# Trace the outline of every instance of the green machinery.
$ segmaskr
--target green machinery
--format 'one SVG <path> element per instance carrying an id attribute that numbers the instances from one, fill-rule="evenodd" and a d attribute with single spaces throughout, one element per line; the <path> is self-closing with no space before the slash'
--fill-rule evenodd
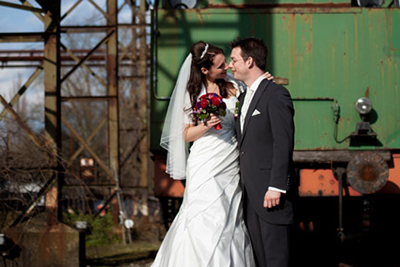
<path id="1" fill-rule="evenodd" d="M 378 256 L 380 251 L 394 258 L 378 257 L 377 267 L 385 261 L 392 263 L 397 260 L 396 253 L 390 254 L 390 247 L 376 244 L 386 244 L 385 237 L 400 238 L 400 231 L 396 231 L 400 216 L 390 208 L 395 203 L 399 203 L 400 187 L 400 18 L 399 1 L 385 2 L 381 0 L 269 0 L 236 0 L 192 1 L 166 0 L 156 5 L 153 18 L 153 63 L 151 115 L 151 148 L 156 159 L 156 169 L 162 170 L 165 151 L 158 145 L 168 102 L 180 67 L 187 54 L 192 43 L 201 40 L 222 47 L 229 63 L 230 52 L 229 43 L 237 37 L 255 36 L 264 39 L 270 49 L 267 68 L 276 78 L 276 82 L 282 84 L 290 91 L 295 108 L 295 148 L 294 159 L 299 172 L 300 203 L 301 224 L 310 226 L 310 232 L 326 227 L 327 231 L 336 230 L 341 240 L 345 240 L 344 227 L 357 229 L 364 233 L 374 229 L 376 236 L 372 244 L 357 247 Z M 323 247 L 318 245 L 313 248 L 321 253 L 321 259 L 331 257 L 330 253 L 324 254 Z M 387 194 L 383 200 L 370 197 L 379 196 L 384 190 Z M 158 174 L 163 172 L 156 172 L 155 186 L 160 185 Z M 169 194 L 158 188 L 161 196 Z M 357 196 L 351 202 L 346 196 Z M 303 245 L 305 255 L 310 251 Z M 371 263 L 364 257 L 367 265 Z M 354 246 L 348 249 L 354 251 Z M 317 174 L 322 170 L 328 171 Z"/>
<path id="2" fill-rule="evenodd" d="M 390 165 L 392 156 L 400 147 L 400 97 L 399 92 L 400 72 L 399 68 L 400 48 L 400 10 L 397 2 L 386 3 L 361 1 L 356 2 L 330 1 L 316 1 L 292 2 L 288 0 L 275 1 L 218 0 L 214 1 L 199 1 L 193 9 L 171 8 L 174 4 L 178 7 L 193 5 L 193 1 L 171 1 L 161 4 L 155 11 L 153 39 L 154 47 L 154 65 L 151 132 L 151 148 L 154 153 L 163 152 L 158 144 L 169 97 L 172 91 L 179 68 L 189 51 L 190 45 L 200 39 L 224 48 L 228 63 L 230 53 L 229 42 L 237 37 L 254 36 L 264 39 L 270 50 L 267 68 L 291 93 L 296 110 L 295 119 L 296 132 L 295 149 L 295 161 L 299 164 L 341 164 L 346 167 L 360 152 L 372 151 Z M 372 109 L 365 114 L 360 114 L 355 107 L 356 101 L 363 97 L 372 104 Z M 368 109 L 368 103 L 361 103 L 359 107 Z M 372 160 L 372 155 L 366 154 L 367 161 Z"/>

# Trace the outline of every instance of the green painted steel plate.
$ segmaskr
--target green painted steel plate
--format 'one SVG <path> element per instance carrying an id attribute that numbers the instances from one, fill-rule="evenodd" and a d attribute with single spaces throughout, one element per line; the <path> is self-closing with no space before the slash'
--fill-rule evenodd
<path id="1" fill-rule="evenodd" d="M 385 148 L 396 149 L 400 148 L 400 99 L 399 94 L 400 72 L 399 68 L 400 50 L 400 9 L 376 8 L 372 9 L 360 8 L 285 7 L 287 8 L 230 9 L 158 10 L 158 36 L 155 40 L 157 61 L 155 66 L 156 82 L 153 88 L 154 96 L 152 100 L 152 150 L 159 150 L 159 139 L 168 101 L 161 98 L 170 96 L 179 68 L 189 51 L 190 44 L 200 40 L 212 43 L 223 48 L 229 59 L 229 42 L 236 37 L 255 36 L 265 39 L 270 51 L 267 67 L 274 76 L 288 79 L 287 88 L 291 93 L 296 111 L 295 117 L 296 133 L 295 150 L 315 150 Z M 338 143 L 356 130 L 356 124 L 362 120 L 354 107 L 355 100 L 367 95 L 374 105 L 371 118 L 372 129 L 377 135 L 378 142 L 372 145 L 351 146 L 349 139 Z M 340 106 L 340 118 L 338 123 L 336 141 L 334 137 L 335 128 L 334 115 L 332 109 L 334 102 Z"/>

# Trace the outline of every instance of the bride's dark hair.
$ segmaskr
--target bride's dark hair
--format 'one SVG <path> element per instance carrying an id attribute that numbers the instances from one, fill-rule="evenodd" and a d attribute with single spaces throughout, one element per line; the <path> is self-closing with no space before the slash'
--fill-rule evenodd
<path id="1" fill-rule="evenodd" d="M 189 93 L 192 106 L 193 108 L 201 91 L 202 84 L 206 85 L 206 80 L 205 75 L 201 72 L 201 68 L 203 67 L 209 70 L 213 63 L 214 57 L 218 54 L 223 54 L 223 49 L 222 49 L 211 44 L 208 44 L 207 51 L 203 54 L 204 50 L 205 52 L 206 42 L 201 41 L 194 43 L 191 47 L 190 52 L 192 55 L 192 61 L 190 73 L 190 77 L 187 85 L 187 89 Z M 223 79 L 217 79 L 216 82 L 220 90 L 221 97 L 226 98 L 228 95 L 227 82 Z"/>

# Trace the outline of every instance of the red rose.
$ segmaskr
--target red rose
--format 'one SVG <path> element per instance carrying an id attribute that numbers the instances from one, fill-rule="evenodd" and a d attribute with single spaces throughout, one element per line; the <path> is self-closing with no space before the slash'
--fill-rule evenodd
<path id="1" fill-rule="evenodd" d="M 213 97 L 212 99 L 211 97 L 211 101 L 214 106 L 218 107 L 220 103 L 220 101 L 217 97 Z"/>
<path id="2" fill-rule="evenodd" d="M 208 101 L 205 99 L 201 100 L 201 103 L 200 104 L 202 108 L 206 108 L 208 104 Z"/>
<path id="3" fill-rule="evenodd" d="M 197 121 L 198 120 L 204 121 L 205 125 L 206 125 L 207 118 L 209 118 L 211 114 L 212 113 L 213 113 L 218 116 L 225 116 L 226 112 L 226 105 L 223 101 L 222 97 L 214 93 L 208 93 L 199 97 L 199 100 L 198 100 L 193 108 L 193 114 Z M 214 127 L 217 131 L 223 127 L 219 124 Z"/>

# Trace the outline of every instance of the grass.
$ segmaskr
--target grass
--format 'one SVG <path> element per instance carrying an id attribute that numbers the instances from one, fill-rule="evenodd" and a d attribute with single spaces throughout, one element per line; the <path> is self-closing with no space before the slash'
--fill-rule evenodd
<path id="1" fill-rule="evenodd" d="M 147 260 L 152 260 L 155 256 L 159 247 L 160 243 L 151 243 L 144 241 L 135 241 L 130 244 L 115 244 L 96 246 L 91 246 L 86 248 L 86 264 L 90 266 L 118 266 L 118 264 L 128 263 L 133 262 Z"/>

